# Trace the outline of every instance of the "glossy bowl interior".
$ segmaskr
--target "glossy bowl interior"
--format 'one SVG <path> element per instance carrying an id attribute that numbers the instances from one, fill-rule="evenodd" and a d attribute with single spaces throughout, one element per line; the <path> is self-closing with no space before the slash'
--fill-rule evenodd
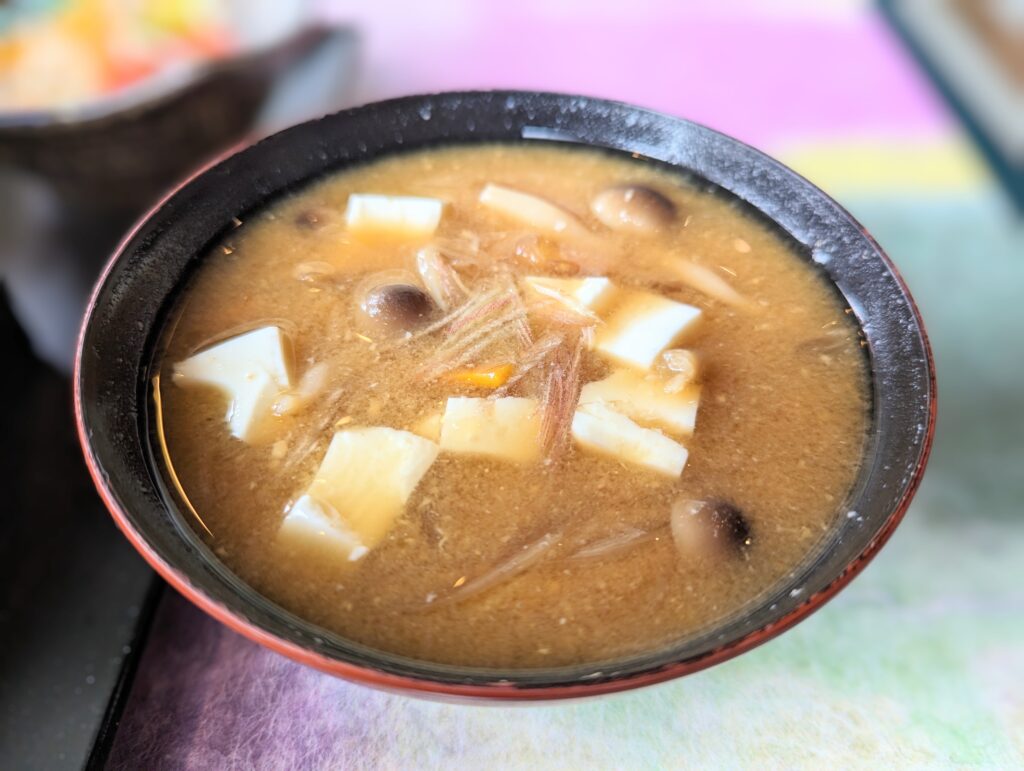
<path id="1" fill-rule="evenodd" d="M 119 526 L 145 558 L 176 588 L 212 615 L 250 638 L 314 667 L 371 685 L 425 694 L 489 698 L 540 699 L 590 695 L 640 686 L 693 672 L 754 647 L 802 619 L 839 590 L 871 559 L 900 521 L 924 471 L 934 425 L 935 389 L 931 356 L 921 320 L 903 282 L 878 246 L 841 207 L 804 179 L 759 152 L 702 126 L 620 103 L 546 93 L 476 92 L 409 97 L 349 110 L 289 129 L 210 166 L 168 196 L 128 235 L 98 283 L 81 334 L 75 380 L 75 408 L 83 448 L 98 487 Z M 300 619 L 265 599 L 229 571 L 187 525 L 150 454 L 149 383 L 162 322 L 178 291 L 203 255 L 232 225 L 277 197 L 327 172 L 397 152 L 444 143 L 485 141 L 559 141 L 635 153 L 670 165 L 737 198 L 784 233 L 833 282 L 861 326 L 871 364 L 874 410 L 864 464 L 837 526 L 822 550 L 739 614 L 672 647 L 605 664 L 516 671 L 461 668 L 411 660 L 352 643 Z"/>

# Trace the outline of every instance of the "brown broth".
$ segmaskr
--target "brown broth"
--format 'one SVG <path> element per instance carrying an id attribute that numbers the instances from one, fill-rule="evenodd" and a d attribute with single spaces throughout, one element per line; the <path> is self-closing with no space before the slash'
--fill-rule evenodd
<path id="1" fill-rule="evenodd" d="M 861 461 L 869 405 L 866 365 L 855 329 L 833 289 L 773 231 L 729 202 L 651 164 L 598 152 L 548 147 L 498 145 L 441 149 L 402 155 L 333 175 L 274 205 L 237 229 L 207 258 L 182 299 L 167 340 L 162 395 L 166 439 L 177 477 L 213 537 L 203 535 L 228 566 L 259 591 L 298 615 L 369 646 L 432 662 L 513 668 L 601 661 L 657 649 L 735 614 L 814 554 L 835 522 Z M 447 202 L 436 239 L 449 244 L 467 229 L 481 235 L 490 255 L 508 255 L 508 237 L 530 233 L 479 206 L 476 196 L 489 180 L 543 195 L 576 213 L 602 237 L 583 273 L 606 274 L 619 284 L 647 287 L 705 310 L 706 320 L 686 346 L 701 357 L 703 393 L 687 466 L 677 481 L 573 447 L 560 462 L 527 464 L 440 453 L 383 543 L 358 562 L 317 559 L 274 546 L 285 506 L 306 488 L 340 419 L 409 430 L 424 413 L 441 409 L 448 394 L 486 395 L 482 390 L 416 379 L 415 370 L 437 341 L 429 336 L 403 346 L 387 346 L 358 337 L 352 296 L 366 272 L 411 268 L 414 249 L 403 242 L 362 244 L 345 233 L 344 210 L 349 192 L 436 196 Z M 330 363 L 329 391 L 299 416 L 276 418 L 265 442 L 249 445 L 230 437 L 224 422 L 225 399 L 214 391 L 172 386 L 169 367 L 209 341 L 269 321 L 281 322 L 292 337 L 297 373 L 316 362 Z M 754 541 L 741 556 L 681 559 L 667 528 L 670 506 L 676 498 L 730 500 L 747 515 Z M 602 230 L 587 207 L 598 190 L 623 181 L 653 184 L 673 200 L 687 221 L 652 239 Z M 666 279 L 661 264 L 666 255 L 686 256 L 716 270 L 753 303 L 753 310 L 737 310 Z M 459 580 L 479 577 L 546 534 L 557 543 L 531 568 L 461 603 L 430 605 L 428 595 L 445 596 Z M 601 558 L 571 559 L 573 552 L 629 525 L 653 535 Z M 296 264 L 323 261 L 338 271 L 329 281 L 297 281 Z M 610 368 L 596 353 L 586 353 L 585 380 L 601 378 Z M 462 271 L 470 287 L 488 268 Z"/>

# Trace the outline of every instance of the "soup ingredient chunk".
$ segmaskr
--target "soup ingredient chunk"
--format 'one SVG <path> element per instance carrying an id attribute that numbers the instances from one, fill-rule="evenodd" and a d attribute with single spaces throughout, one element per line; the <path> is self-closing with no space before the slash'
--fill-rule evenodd
<path id="1" fill-rule="evenodd" d="M 597 329 L 595 340 L 595 349 L 622 363 L 642 369 L 649 369 L 662 351 L 692 329 L 701 318 L 702 312 L 698 308 L 663 297 L 655 293 L 635 290 L 620 290 L 616 297 L 616 305 L 606 317 L 606 323 Z"/>
<path id="2" fill-rule="evenodd" d="M 309 549 L 329 557 L 340 555 L 351 561 L 356 561 L 366 555 L 369 550 L 362 542 L 359 536 L 336 511 L 322 504 L 317 499 L 304 494 L 291 508 L 281 526 L 278 537 L 280 542 L 303 549 Z"/>
<path id="3" fill-rule="evenodd" d="M 729 284 L 726 280 L 709 268 L 688 260 L 672 260 L 671 265 L 676 274 L 688 285 L 704 294 L 728 305 L 739 308 L 745 308 L 749 306 L 748 301 Z"/>
<path id="4" fill-rule="evenodd" d="M 436 248 L 429 246 L 418 251 L 416 257 L 417 270 L 427 291 L 436 304 L 444 311 L 448 311 L 465 300 L 468 295 L 468 291 L 456 272 Z"/>
<path id="5" fill-rule="evenodd" d="M 324 361 L 311 366 L 304 372 L 297 385 L 292 389 L 280 395 L 273 405 L 272 410 L 275 415 L 283 415 L 296 414 L 309 407 L 326 388 L 330 379 L 330 368 Z"/>
<path id="6" fill-rule="evenodd" d="M 383 539 L 420 481 L 439 453 L 437 444 L 412 433 L 384 427 L 368 427 L 339 431 L 334 435 L 321 464 L 307 490 L 290 509 L 280 528 L 279 537 L 293 544 L 302 543 L 336 551 L 353 561 L 358 560 Z"/>
<path id="7" fill-rule="evenodd" d="M 605 379 L 585 384 L 580 395 L 580 405 L 601 403 L 643 424 L 652 424 L 678 434 L 692 435 L 695 425 L 700 393 L 699 386 L 692 385 L 676 393 L 666 393 L 662 380 L 654 376 L 645 376 L 633 370 L 622 369 L 613 373 Z"/>
<path id="8" fill-rule="evenodd" d="M 182 386 L 198 385 L 216 387 L 229 397 L 229 404 L 226 416 L 232 435 L 244 441 L 254 440 L 260 422 L 271 415 L 274 403 L 279 393 L 291 387 L 292 383 L 288 364 L 286 337 L 277 326 L 266 326 L 250 331 L 209 347 L 174 365 L 173 381 Z"/>
<path id="9" fill-rule="evenodd" d="M 580 446 L 615 457 L 621 461 L 638 465 L 671 477 L 678 477 L 685 466 L 689 452 L 680 444 L 656 430 L 642 427 L 626 416 L 612 410 L 600 402 L 580 405 L 576 411 L 572 424 L 572 436 Z"/>
<path id="10" fill-rule="evenodd" d="M 683 349 L 671 349 L 662 352 L 662 361 L 665 367 L 672 375 L 665 384 L 665 393 L 678 393 L 691 383 L 697 380 L 700 370 L 698 357 L 694 352 Z"/>
<path id="11" fill-rule="evenodd" d="M 444 204 L 440 199 L 410 196 L 395 196 L 371 194 L 351 194 L 348 199 L 346 211 L 346 222 L 349 232 L 359 235 L 372 236 L 387 236 L 410 239 L 425 239 L 432 235 L 440 223 Z"/>
<path id="12" fill-rule="evenodd" d="M 607 277 L 590 277 L 569 279 L 540 276 L 526 276 L 523 281 L 526 287 L 539 295 L 556 300 L 575 310 L 580 307 L 590 311 L 599 312 L 612 294 L 613 286 Z"/>
<path id="13" fill-rule="evenodd" d="M 504 216 L 545 232 L 560 234 L 588 234 L 586 227 L 574 214 L 540 197 L 495 184 L 487 184 L 480 193 L 479 202 Z"/>
<path id="14" fill-rule="evenodd" d="M 493 399 L 466 397 L 449 397 L 442 420 L 440 446 L 445 451 L 484 455 L 519 462 L 530 462 L 538 459 L 541 453 L 540 436 L 541 428 L 537 401 L 531 398 L 517 397 L 504 397 Z"/>
<path id="15" fill-rule="evenodd" d="M 436 306 L 430 296 L 419 287 L 407 284 L 384 284 L 374 287 L 366 292 L 360 303 L 361 310 L 381 331 L 390 334 L 415 330 L 430 321 L 436 310 Z"/>
<path id="16" fill-rule="evenodd" d="M 506 383 L 515 370 L 515 365 L 510 363 L 486 366 L 462 370 L 450 373 L 447 378 L 452 381 L 478 388 L 497 389 Z"/>
<path id="17" fill-rule="evenodd" d="M 604 189 L 592 199 L 591 208 L 594 214 L 602 223 L 610 228 L 642 234 L 651 234 L 656 233 L 670 226 L 676 217 L 676 206 L 663 194 L 648 186 L 628 184 L 621 184 Z"/>
<path id="18" fill-rule="evenodd" d="M 693 557 L 706 554 L 719 556 L 738 555 L 753 543 L 750 523 L 738 507 L 725 501 L 706 501 L 679 499 L 673 505 L 671 511 L 671 530 L 677 548 L 683 557 Z"/>

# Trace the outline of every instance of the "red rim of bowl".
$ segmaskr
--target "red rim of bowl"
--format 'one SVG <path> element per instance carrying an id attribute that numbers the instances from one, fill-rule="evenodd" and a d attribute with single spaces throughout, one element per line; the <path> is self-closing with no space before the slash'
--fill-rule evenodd
<path id="1" fill-rule="evenodd" d="M 865 568 L 891 536 L 904 517 L 924 475 L 934 438 L 937 404 L 937 388 L 932 349 L 918 309 L 900 272 L 870 234 L 861 227 L 862 234 L 873 244 L 902 289 L 920 332 L 927 361 L 930 400 L 927 424 L 918 461 L 899 502 L 873 540 L 860 553 L 832 582 L 776 621 L 699 656 L 649 671 L 595 682 L 567 685 L 523 687 L 509 682 L 481 685 L 440 682 L 398 675 L 324 656 L 265 631 L 217 602 L 192 585 L 185 574 L 164 561 L 135 529 L 112 493 L 91 448 L 83 414 L 80 381 L 84 336 L 103 284 L 138 230 L 181 189 L 216 165 L 251 144 L 245 140 L 202 165 L 165 194 L 141 216 L 121 240 L 99 276 L 89 300 L 79 332 L 73 377 L 75 421 L 79 440 L 93 482 L 118 527 L 149 565 L 184 597 L 235 632 L 290 659 L 329 674 L 372 687 L 433 697 L 479 698 L 512 701 L 536 701 L 566 699 L 620 692 L 655 684 L 694 673 L 756 648 L 802 621 L 840 591 Z M 837 208 L 848 214 L 839 203 L 828 197 Z"/>

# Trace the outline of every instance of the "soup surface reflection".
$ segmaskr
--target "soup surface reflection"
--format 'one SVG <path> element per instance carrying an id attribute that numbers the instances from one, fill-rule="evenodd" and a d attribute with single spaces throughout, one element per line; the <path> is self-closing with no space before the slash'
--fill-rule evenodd
<path id="1" fill-rule="evenodd" d="M 366 645 L 423 660 L 461 665 L 524 668 L 604 661 L 662 647 L 739 612 L 813 555 L 839 516 L 862 456 L 869 406 L 866 359 L 845 307 L 817 270 L 776 234 L 735 204 L 651 163 L 602 152 L 533 144 L 454 147 L 403 154 L 329 176 L 239 224 L 202 262 L 168 323 L 157 394 L 172 477 L 195 514 L 194 525 L 224 562 L 253 587 L 299 616 Z"/>

